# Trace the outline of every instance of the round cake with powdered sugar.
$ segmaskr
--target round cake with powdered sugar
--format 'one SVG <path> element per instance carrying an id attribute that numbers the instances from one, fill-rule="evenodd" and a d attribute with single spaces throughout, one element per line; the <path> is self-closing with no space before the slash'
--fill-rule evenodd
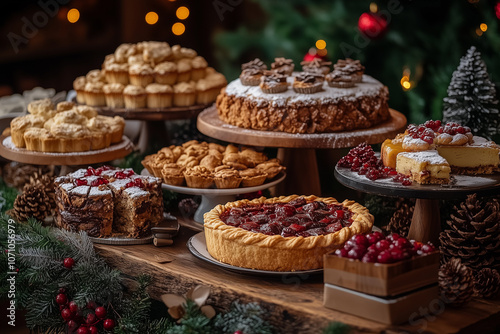
<path id="1" fill-rule="evenodd" d="M 86 231 L 91 237 L 105 237 L 115 234 L 125 235 L 134 238 L 142 237 L 151 233 L 151 227 L 156 225 L 163 219 L 163 200 L 161 186 L 161 179 L 155 177 L 138 175 L 131 169 L 117 169 L 107 166 L 96 168 L 89 167 L 55 179 L 56 204 L 56 222 L 58 226 L 71 231 Z"/>
<path id="2" fill-rule="evenodd" d="M 258 86 L 244 86 L 239 78 L 235 80 L 222 90 L 217 99 L 216 104 L 219 116 L 225 122 L 243 128 L 268 131 L 278 131 L 292 133 L 319 133 L 345 131 L 372 127 L 390 118 L 388 103 L 389 96 L 387 87 L 372 77 L 363 74 L 362 80 L 353 87 L 345 88 L 331 87 L 323 82 L 320 91 L 310 94 L 303 94 L 295 92 L 292 88 L 294 76 L 287 77 L 288 89 L 283 92 L 272 94 L 266 93 Z"/>

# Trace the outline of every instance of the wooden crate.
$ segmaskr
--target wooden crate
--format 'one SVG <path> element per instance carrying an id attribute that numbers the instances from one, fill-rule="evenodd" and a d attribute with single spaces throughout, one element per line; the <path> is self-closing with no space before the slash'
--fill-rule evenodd
<path id="1" fill-rule="evenodd" d="M 439 252 L 435 252 L 424 256 L 419 256 L 403 261 L 391 264 L 369 263 L 364 263 L 360 261 L 339 257 L 333 253 L 326 254 L 324 257 L 324 282 L 330 284 L 377 296 L 394 296 L 426 286 L 437 282 L 439 265 Z"/>

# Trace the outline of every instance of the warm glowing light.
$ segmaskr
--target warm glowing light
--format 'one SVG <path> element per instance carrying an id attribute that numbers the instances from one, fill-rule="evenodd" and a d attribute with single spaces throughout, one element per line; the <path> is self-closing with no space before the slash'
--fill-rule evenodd
<path id="1" fill-rule="evenodd" d="M 483 32 L 480 28 L 477 28 L 476 31 L 475 31 L 478 36 L 482 36 Z"/>
<path id="2" fill-rule="evenodd" d="M 375 13 L 379 12 L 378 11 L 378 5 L 376 3 L 372 2 L 371 4 L 370 2 L 370 12 Z"/>
<path id="3" fill-rule="evenodd" d="M 184 6 L 180 6 L 176 11 L 176 15 L 178 19 L 182 20 L 186 19 L 189 15 L 190 13 L 188 8 Z"/>
<path id="4" fill-rule="evenodd" d="M 316 48 L 320 50 L 326 48 L 326 43 L 325 41 L 320 39 L 321 40 L 317 40 L 315 44 Z"/>
<path id="5" fill-rule="evenodd" d="M 159 18 L 158 14 L 155 12 L 148 12 L 145 17 L 145 20 L 147 24 L 153 25 L 157 23 Z"/>
<path id="6" fill-rule="evenodd" d="M 408 81 L 404 81 L 402 85 L 404 89 L 409 90 L 411 87 L 411 83 Z"/>
<path id="7" fill-rule="evenodd" d="M 409 76 L 404 75 L 400 81 L 400 82 L 403 87 L 405 82 L 409 82 Z"/>
<path id="8" fill-rule="evenodd" d="M 78 9 L 74 8 L 72 9 L 70 9 L 67 14 L 67 18 L 70 23 L 75 23 L 79 20 L 80 16 L 80 13 Z"/>
<path id="9" fill-rule="evenodd" d="M 182 35 L 185 31 L 185 25 L 179 22 L 176 22 L 172 27 L 172 32 L 176 35 Z"/>
<path id="10" fill-rule="evenodd" d="M 480 30 L 484 32 L 486 32 L 488 27 L 487 28 L 487 24 L 483 23 L 481 23 L 480 26 Z"/>
<path id="11" fill-rule="evenodd" d="M 317 52 L 317 54 L 321 57 L 325 57 L 327 54 L 327 49 L 319 49 Z"/>

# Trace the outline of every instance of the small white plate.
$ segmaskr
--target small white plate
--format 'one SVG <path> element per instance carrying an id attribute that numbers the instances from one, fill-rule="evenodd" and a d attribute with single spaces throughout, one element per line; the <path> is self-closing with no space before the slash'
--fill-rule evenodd
<path id="1" fill-rule="evenodd" d="M 323 273 L 323 269 L 308 270 L 300 271 L 293 271 L 285 272 L 275 271 L 271 271 L 252 269 L 234 266 L 221 262 L 213 258 L 207 250 L 204 232 L 200 232 L 192 236 L 187 242 L 187 246 L 190 252 L 196 257 L 202 260 L 213 264 L 228 270 L 242 274 L 246 274 L 262 276 L 273 276 L 294 275 L 298 276 L 300 275 L 302 279 L 307 279 L 311 275 L 317 275 Z"/>

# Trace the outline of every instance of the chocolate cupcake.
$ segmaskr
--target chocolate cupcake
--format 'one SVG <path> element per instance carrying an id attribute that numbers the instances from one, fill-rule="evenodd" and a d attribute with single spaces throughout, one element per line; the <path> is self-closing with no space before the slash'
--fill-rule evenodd
<path id="1" fill-rule="evenodd" d="M 340 58 L 334 66 L 334 70 L 339 70 L 351 76 L 353 81 L 356 83 L 362 81 L 362 77 L 364 73 L 365 67 L 361 64 L 359 60 L 355 60 L 348 58 L 344 59 L 346 60 Z"/>
<path id="2" fill-rule="evenodd" d="M 281 93 L 286 91 L 288 87 L 287 82 L 287 76 L 278 73 L 266 72 L 261 78 L 260 88 L 264 93 L 269 94 Z"/>
<path id="3" fill-rule="evenodd" d="M 260 69 L 254 68 L 249 68 L 244 70 L 243 70 L 239 77 L 242 84 L 246 86 L 257 86 L 260 84 L 261 78 L 264 72 Z"/>
<path id="4" fill-rule="evenodd" d="M 277 72 L 281 74 L 291 75 L 294 69 L 294 64 L 292 60 L 281 57 L 279 58 L 275 58 L 275 62 L 271 64 L 271 69 L 273 72 Z"/>
<path id="5" fill-rule="evenodd" d="M 311 61 L 304 61 L 300 63 L 302 66 L 302 70 L 305 72 L 319 74 L 325 75 L 329 73 L 331 69 L 332 62 L 326 61 L 319 59 L 315 59 Z"/>
<path id="6" fill-rule="evenodd" d="M 355 85 L 355 81 L 356 79 L 351 75 L 340 70 L 334 70 L 334 71 L 326 75 L 325 78 L 327 82 L 330 87 L 341 88 L 347 88 L 354 87 Z"/>
<path id="7" fill-rule="evenodd" d="M 295 78 L 293 84 L 293 88 L 295 92 L 303 94 L 312 94 L 317 92 L 321 90 L 323 84 L 323 80 L 319 79 L 318 76 L 311 73 L 301 72 Z"/>
<path id="8" fill-rule="evenodd" d="M 255 59 L 249 62 L 242 64 L 241 67 L 242 71 L 246 70 L 247 69 L 258 69 L 263 71 L 268 69 L 264 62 L 258 58 L 255 58 Z"/>

